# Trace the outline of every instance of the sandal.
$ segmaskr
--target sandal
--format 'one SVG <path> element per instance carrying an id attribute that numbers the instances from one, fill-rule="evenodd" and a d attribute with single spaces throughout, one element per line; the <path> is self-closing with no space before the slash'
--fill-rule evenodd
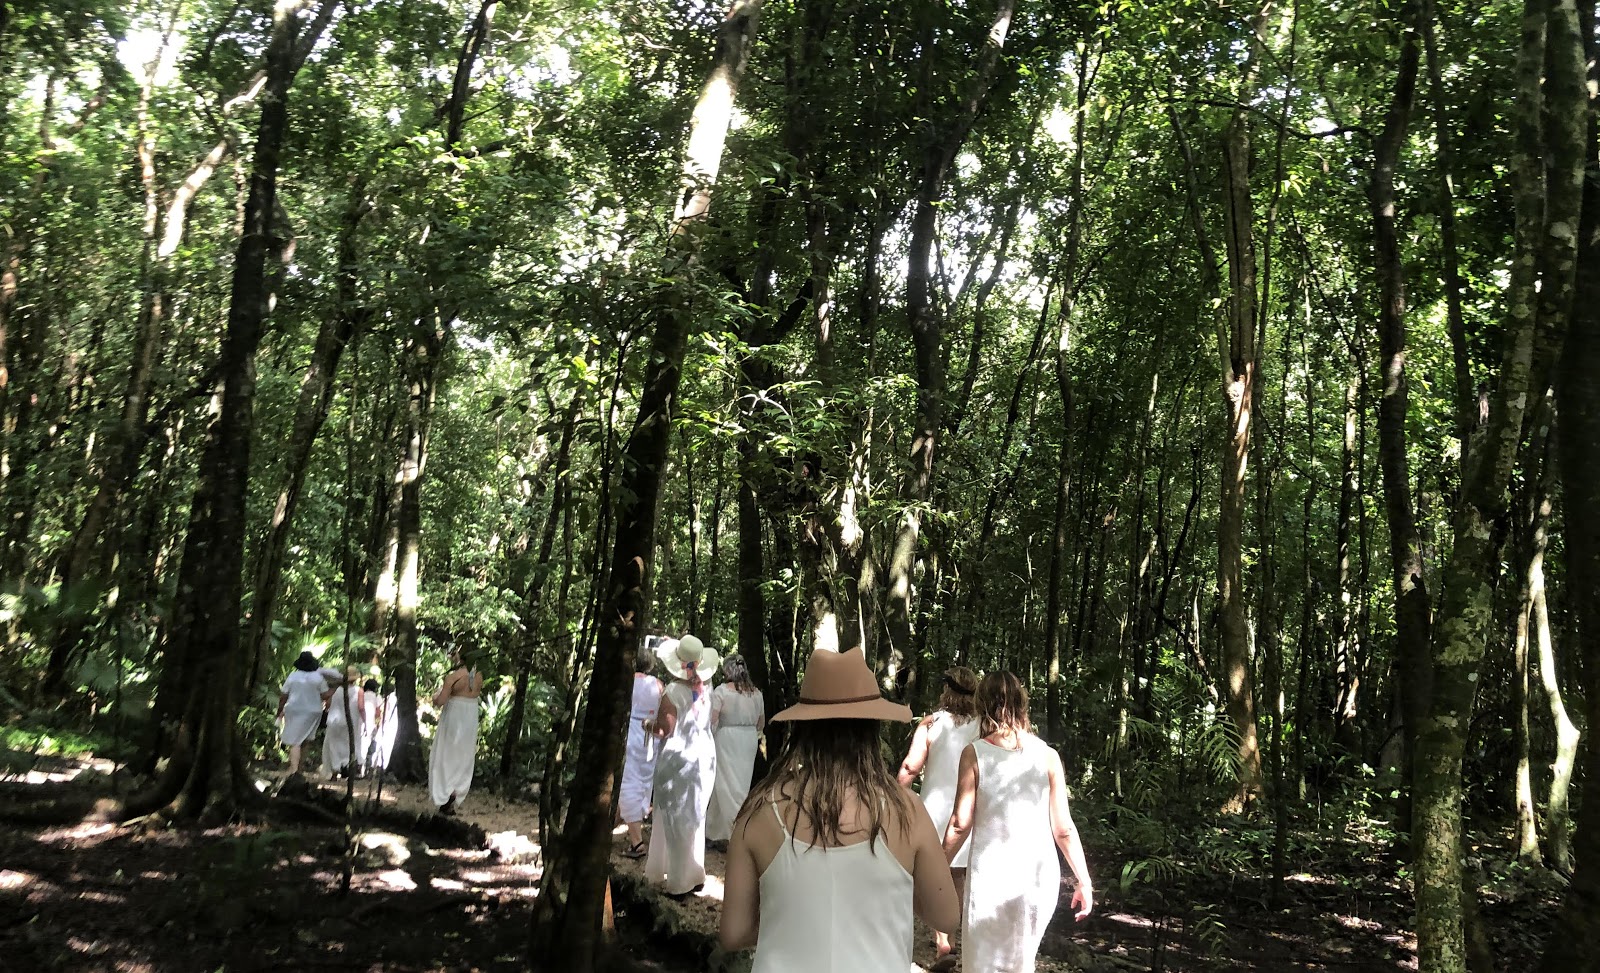
<path id="1" fill-rule="evenodd" d="M 645 857 L 647 850 L 647 843 L 642 839 L 634 844 L 630 844 L 623 852 L 624 857 L 631 859 L 637 859 Z"/>

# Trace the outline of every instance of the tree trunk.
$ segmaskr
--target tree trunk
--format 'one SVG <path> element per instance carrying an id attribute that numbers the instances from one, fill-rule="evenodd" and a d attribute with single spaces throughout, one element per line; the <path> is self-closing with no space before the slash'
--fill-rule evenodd
<path id="1" fill-rule="evenodd" d="M 1510 316 L 1504 336 L 1503 358 L 1487 424 L 1463 464 L 1461 489 L 1453 517 L 1454 544 L 1443 573 L 1443 592 L 1431 647 L 1433 684 L 1426 717 L 1417 737 L 1414 838 L 1417 846 L 1417 930 L 1421 973 L 1464 970 L 1467 956 L 1462 927 L 1462 762 L 1492 611 L 1490 583 L 1499 557 L 1493 525 L 1505 512 L 1505 498 L 1531 400 L 1544 390 L 1534 387 L 1540 363 L 1550 361 L 1572 306 L 1582 182 L 1585 129 L 1585 62 L 1577 12 L 1572 0 L 1530 0 L 1525 4 L 1514 108 L 1516 245 L 1507 297 Z"/>
<path id="2" fill-rule="evenodd" d="M 933 476 L 942 426 L 941 407 L 945 392 L 941 322 L 932 301 L 933 255 L 939 208 L 949 171 L 991 89 L 1017 0 L 997 0 L 994 17 L 968 90 L 949 117 L 935 129 L 921 159 L 921 176 L 912 219 L 906 287 L 906 316 L 913 339 L 917 392 L 913 424 L 910 468 L 903 485 L 901 500 L 905 507 L 890 555 L 887 583 L 887 634 L 890 640 L 887 674 L 894 679 L 911 647 L 913 586 L 912 581 L 921 534 L 922 510 L 932 498 Z M 931 60 L 934 55 L 931 31 L 925 42 L 923 57 Z"/>
<path id="3" fill-rule="evenodd" d="M 227 325 L 219 358 L 217 411 L 200 464 L 188 536 L 181 564 L 166 664 L 178 670 L 177 688 L 187 698 L 170 747 L 167 771 L 133 803 L 135 809 L 164 807 L 173 816 L 219 819 L 231 816 L 237 806 L 255 794 L 243 772 L 243 756 L 234 743 L 240 701 L 238 674 L 246 505 L 255 385 L 254 363 L 270 300 L 265 279 L 269 224 L 274 210 L 278 163 L 287 128 L 287 96 L 294 72 L 293 56 L 304 0 L 279 0 L 266 55 L 266 77 L 245 211 L 245 225 L 235 260 Z"/>
<path id="4" fill-rule="evenodd" d="M 1560 357 L 1557 390 L 1559 421 L 1556 449 L 1562 487 L 1563 537 L 1568 585 L 1567 603 L 1577 624 L 1573 648 L 1579 655 L 1589 734 L 1584 771 L 1588 782 L 1600 781 L 1600 746 L 1592 735 L 1600 730 L 1600 478 L 1594 465 L 1600 453 L 1600 384 L 1593 379 L 1600 371 L 1600 180 L 1591 149 L 1589 170 L 1583 196 L 1577 293 L 1567 339 Z M 1572 846 L 1576 866 L 1540 962 L 1541 973 L 1593 973 L 1600 970 L 1600 801 L 1591 798 L 1583 803 Z M 1553 709 L 1559 704 L 1559 691 L 1555 689 L 1554 661 L 1541 643 L 1541 666 Z M 1576 750 L 1576 737 L 1563 713 L 1556 722 L 1561 753 Z M 1552 797 L 1550 829 L 1554 864 L 1562 864 L 1553 841 L 1558 832 L 1555 802 Z M 1582 12 L 1593 32 L 1592 8 Z"/>
<path id="5" fill-rule="evenodd" d="M 642 633 L 637 628 L 655 547 L 662 473 L 669 453 L 672 416 L 691 319 L 682 294 L 671 296 L 659 307 L 635 424 L 626 446 L 616 494 L 616 530 L 611 557 L 610 578 L 599 617 L 600 632 L 581 740 L 581 754 L 565 826 L 547 865 L 533 917 L 533 936 L 529 957 L 533 968 L 588 973 L 595 968 L 603 901 L 608 882 L 616 777 L 622 754 L 634 656 Z M 754 39 L 761 0 L 737 0 L 720 26 L 711 72 L 695 108 L 683 170 L 683 193 L 675 219 L 664 277 L 686 286 L 698 265 L 699 239 L 706 222 L 736 98 Z"/>

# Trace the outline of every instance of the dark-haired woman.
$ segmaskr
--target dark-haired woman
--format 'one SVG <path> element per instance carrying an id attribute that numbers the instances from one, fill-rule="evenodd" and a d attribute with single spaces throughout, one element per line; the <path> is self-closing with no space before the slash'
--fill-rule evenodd
<path id="1" fill-rule="evenodd" d="M 315 656 L 306 650 L 295 660 L 294 667 L 281 686 L 277 717 L 282 722 L 281 741 L 289 750 L 288 774 L 292 776 L 299 773 L 304 744 L 317 732 L 324 704 L 331 691 L 320 670 Z"/>
<path id="2" fill-rule="evenodd" d="M 734 827 L 728 857 L 719 940 L 726 951 L 756 947 L 752 973 L 901 973 L 910 968 L 914 914 L 937 930 L 952 930 L 960 915 L 951 874 L 928 815 L 896 781 L 879 752 L 879 721 L 909 722 L 910 709 L 883 699 L 860 651 L 817 651 L 808 663 L 800 693 L 801 702 L 771 718 L 792 723 L 771 773 L 751 792 Z"/>
<path id="3" fill-rule="evenodd" d="M 708 840 L 723 846 L 730 839 L 733 823 L 749 792 L 754 764 L 765 719 L 764 699 L 752 681 L 742 656 L 733 653 L 722 661 L 722 671 L 725 681 L 712 691 L 711 722 L 715 743 L 716 778 L 711 802 L 708 808 L 706 830 Z"/>
<path id="4" fill-rule="evenodd" d="M 982 737 L 962 751 L 956 805 L 943 842 L 946 853 L 951 859 L 970 836 L 971 847 L 962 924 L 962 968 L 965 973 L 1033 973 L 1040 942 L 1058 903 L 1061 879 L 1056 849 L 1064 853 L 1078 883 L 1071 902 L 1078 920 L 1088 915 L 1093 908 L 1093 889 L 1077 830 L 1071 818 L 1063 769 L 1058 754 L 1030 731 L 1027 692 L 1015 675 L 1001 671 L 987 676 L 978 684 L 976 699 Z"/>
<path id="5" fill-rule="evenodd" d="M 943 836 L 955 804 L 961 754 L 978 736 L 975 699 L 977 677 L 969 668 L 958 666 L 945 671 L 938 709 L 919 722 L 907 755 L 899 770 L 898 783 L 908 788 L 918 775 L 922 776 L 921 799 L 937 832 Z M 968 849 L 964 844 L 951 862 L 957 888 L 961 887 L 968 861 Z M 952 949 L 949 934 L 935 932 L 936 958 L 943 959 Z"/>
<path id="6" fill-rule="evenodd" d="M 629 858 L 642 858 L 648 847 L 643 839 L 642 826 L 651 804 L 658 739 L 645 726 L 656 716 L 664 686 L 653 673 L 655 663 L 654 646 L 647 641 L 647 645 L 636 653 L 631 709 L 622 778 L 619 793 L 619 817 L 626 826 L 628 834 L 628 846 L 624 853 Z"/>

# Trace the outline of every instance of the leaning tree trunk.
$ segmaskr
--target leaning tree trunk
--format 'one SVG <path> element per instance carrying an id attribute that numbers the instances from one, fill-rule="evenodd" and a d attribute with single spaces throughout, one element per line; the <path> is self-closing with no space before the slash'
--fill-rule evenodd
<path id="1" fill-rule="evenodd" d="M 169 766 L 148 791 L 130 803 L 130 809 L 163 808 L 175 817 L 225 818 L 254 793 L 243 773 L 243 755 L 236 747 L 235 728 L 241 703 L 238 676 L 246 507 L 255 384 L 255 355 L 261 339 L 270 298 L 265 278 L 269 224 L 274 209 L 279 159 L 288 124 L 287 97 L 294 70 L 293 54 L 305 0 L 279 0 L 275 9 L 242 234 L 235 259 L 228 318 L 219 358 L 216 413 L 200 463 L 188 537 L 180 568 L 166 663 L 177 668 L 184 703 L 176 731 L 168 746 Z"/>
<path id="2" fill-rule="evenodd" d="M 686 291 L 698 264 L 699 244 L 707 219 L 737 94 L 753 43 L 762 0 L 736 0 L 719 28 L 712 68 L 695 108 L 683 168 L 683 188 L 662 276 L 681 286 L 659 306 L 635 424 L 627 443 L 615 496 L 616 514 L 609 583 L 602 600 L 599 638 L 581 736 L 581 753 L 564 828 L 550 855 L 534 911 L 530 961 L 536 969 L 589 973 L 595 968 L 608 881 L 616 778 L 622 755 L 634 657 L 642 632 L 637 627 L 645 611 L 645 588 L 655 550 L 662 476 L 669 454 L 672 418 L 692 316 Z"/>
<path id="3" fill-rule="evenodd" d="M 1586 134 L 1585 61 L 1577 11 L 1573 0 L 1526 0 L 1514 106 L 1516 237 L 1507 297 L 1509 313 L 1501 365 L 1488 423 L 1469 453 L 1453 518 L 1454 544 L 1443 572 L 1443 590 L 1431 646 L 1433 685 L 1427 713 L 1418 733 L 1414 788 L 1419 969 L 1424 973 L 1454 973 L 1467 967 L 1462 922 L 1462 762 L 1492 614 L 1491 580 L 1499 566 L 1494 524 L 1505 513 L 1507 491 L 1531 398 L 1543 393 L 1535 379 L 1552 360 L 1572 306 Z"/>

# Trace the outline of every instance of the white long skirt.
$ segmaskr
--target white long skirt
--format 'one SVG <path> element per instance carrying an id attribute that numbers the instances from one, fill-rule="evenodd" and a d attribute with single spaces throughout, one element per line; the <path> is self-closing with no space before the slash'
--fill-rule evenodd
<path id="1" fill-rule="evenodd" d="M 337 720 L 330 718 L 324 733 L 324 742 L 322 766 L 323 773 L 330 775 L 345 770 L 351 763 L 350 725 L 341 719 Z M 363 732 L 359 720 L 355 727 L 355 738 L 358 747 Z"/>
<path id="2" fill-rule="evenodd" d="M 281 739 L 283 745 L 287 747 L 303 745 L 314 736 L 320 722 L 321 708 L 318 706 L 314 708 L 299 709 L 285 708 Z"/>
<path id="3" fill-rule="evenodd" d="M 619 796 L 619 817 L 625 823 L 642 822 L 650 808 L 653 790 L 656 754 L 660 742 L 655 736 L 644 731 L 641 719 L 630 719 L 623 772 Z"/>
<path id="4" fill-rule="evenodd" d="M 429 772 L 430 793 L 435 804 L 443 806 L 454 796 L 458 802 L 468 793 L 473 777 L 476 751 L 479 710 L 477 698 L 454 697 L 447 700 L 440 715 L 430 755 Z"/>
<path id="5" fill-rule="evenodd" d="M 704 865 L 706 813 L 715 782 L 715 750 L 706 744 L 688 749 L 665 749 L 656 759 L 654 781 L 654 815 L 645 873 L 650 880 L 661 883 L 668 894 L 682 894 L 705 882 L 706 873 Z"/>
<path id="6" fill-rule="evenodd" d="M 754 762 L 758 751 L 759 737 L 756 727 L 749 725 L 720 726 L 715 732 L 716 765 L 715 782 L 712 798 L 707 812 L 706 835 L 710 841 L 726 841 L 730 839 L 734 822 L 750 790 Z"/>

